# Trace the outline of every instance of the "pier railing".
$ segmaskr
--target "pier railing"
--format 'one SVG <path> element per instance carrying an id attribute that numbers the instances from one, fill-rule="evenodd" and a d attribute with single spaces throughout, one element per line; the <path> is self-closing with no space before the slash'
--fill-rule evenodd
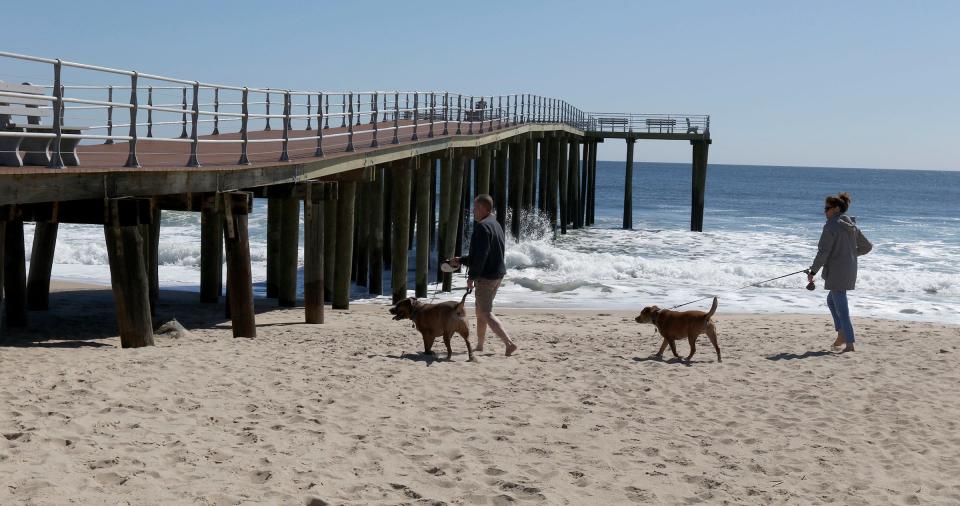
<path id="1" fill-rule="evenodd" d="M 644 114 L 622 113 L 605 113 L 591 112 L 586 114 L 583 130 L 597 132 L 632 132 L 667 133 L 709 134 L 710 126 L 710 115 L 682 114 Z"/>
<path id="2" fill-rule="evenodd" d="M 0 104 L 22 100 L 43 100 L 50 105 L 34 106 L 53 119 L 47 129 L 38 124 L 23 132 L 0 128 L 0 137 L 49 139 L 49 168 L 65 166 L 60 150 L 63 139 L 112 144 L 119 141 L 129 143 L 128 167 L 139 167 L 137 140 L 191 144 L 187 166 L 200 166 L 200 145 L 235 145 L 239 164 L 248 164 L 248 146 L 252 143 L 273 143 L 280 162 L 296 154 L 288 145 L 290 141 L 315 141 L 315 147 L 298 149 L 300 156 L 322 156 L 330 150 L 355 151 L 354 134 L 355 126 L 374 131 L 370 148 L 378 146 L 381 131 L 392 133 L 391 143 L 415 140 L 426 130 L 426 136 L 478 134 L 526 123 L 562 123 L 583 129 L 588 123 L 587 114 L 563 100 L 529 93 L 480 95 L 446 91 L 311 91 L 215 84 L 0 51 L 0 79 L 17 79 L 49 91 L 46 95 L 0 90 Z M 257 130 L 283 132 L 275 137 L 250 139 L 248 133 Z M 228 129 L 241 135 L 212 138 Z M 290 138 L 290 131 L 303 131 Z"/>

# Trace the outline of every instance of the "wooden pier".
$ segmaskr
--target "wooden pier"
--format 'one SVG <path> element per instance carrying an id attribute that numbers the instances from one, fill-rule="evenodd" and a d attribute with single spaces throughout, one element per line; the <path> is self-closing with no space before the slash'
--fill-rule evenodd
<path id="1" fill-rule="evenodd" d="M 632 147 L 637 139 L 688 140 L 693 146 L 692 230 L 702 230 L 710 117 L 688 116 L 686 133 L 635 131 L 637 118 L 591 115 L 557 99 L 528 94 L 479 97 L 445 92 L 305 92 L 225 86 L 0 52 L 0 60 L 44 66 L 51 76 L 50 83 L 8 86 L 0 81 L 0 137 L 12 166 L 0 166 L 0 236 L 5 325 L 25 326 L 29 312 L 46 310 L 59 222 L 103 225 L 122 347 L 150 346 L 159 292 L 158 263 L 160 219 L 164 211 L 198 212 L 201 218 L 200 303 L 223 303 L 236 337 L 256 337 L 248 226 L 253 199 L 267 199 L 267 296 L 286 308 L 297 304 L 298 242 L 304 237 L 303 301 L 306 323 L 323 323 L 326 302 L 334 309 L 349 308 L 351 286 L 365 287 L 370 294 L 383 294 L 383 269 L 391 269 L 390 290 L 394 302 L 408 296 L 407 265 L 413 260 L 415 293 L 422 298 L 433 279 L 450 291 L 451 275 L 430 272 L 430 265 L 461 252 L 474 196 L 487 193 L 494 197 L 497 217 L 515 240 L 522 240 L 523 219 L 536 209 L 546 214 L 559 234 L 595 223 L 597 144 L 609 138 L 624 138 L 629 146 L 623 227 L 632 228 Z M 127 79 L 128 85 L 72 86 L 61 79 L 64 66 L 98 76 Z M 71 112 L 94 109 L 106 113 L 106 125 L 76 125 Z M 23 223 L 36 222 L 29 274 L 25 267 Z M 152 104 L 161 91 L 180 95 L 180 104 Z M 670 128 L 672 117 L 645 118 L 644 127 Z M 114 114 L 129 111 L 129 123 L 114 123 Z M 106 90 L 106 100 L 77 97 Z"/>

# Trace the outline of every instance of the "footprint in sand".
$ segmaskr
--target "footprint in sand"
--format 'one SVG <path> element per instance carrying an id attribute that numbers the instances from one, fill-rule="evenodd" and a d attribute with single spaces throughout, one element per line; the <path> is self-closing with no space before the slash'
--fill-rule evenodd
<path id="1" fill-rule="evenodd" d="M 541 490 L 535 487 L 527 486 L 510 482 L 501 482 L 500 487 L 502 490 L 516 494 L 518 498 L 525 499 L 546 501 L 546 497 L 541 492 Z"/>
<path id="2" fill-rule="evenodd" d="M 260 470 L 262 471 L 257 471 L 251 474 L 251 482 L 255 484 L 264 484 L 272 478 L 272 472 L 265 470 Z"/>
<path id="3" fill-rule="evenodd" d="M 656 496 L 651 492 L 645 489 L 629 486 L 624 488 L 628 499 L 633 502 L 644 503 L 650 503 L 655 501 Z"/>
<path id="4" fill-rule="evenodd" d="M 128 481 L 128 478 L 113 472 L 108 472 L 106 473 L 100 473 L 95 476 L 96 481 L 102 485 L 109 486 L 117 486 L 122 485 Z"/>
<path id="5" fill-rule="evenodd" d="M 506 472 L 506 471 L 499 469 L 495 467 L 490 467 L 485 470 L 485 474 L 489 476 L 499 476 L 507 473 Z"/>

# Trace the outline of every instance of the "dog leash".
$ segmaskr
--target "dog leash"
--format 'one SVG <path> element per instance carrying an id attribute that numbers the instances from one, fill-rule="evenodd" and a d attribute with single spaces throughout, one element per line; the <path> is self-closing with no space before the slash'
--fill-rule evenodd
<path id="1" fill-rule="evenodd" d="M 720 293 L 730 293 L 741 290 L 746 288 L 758 286 L 765 283 L 776 280 L 802 273 L 808 273 L 808 269 L 804 269 L 795 272 L 753 283 L 725 292 Z M 674 306 L 666 309 L 670 310 L 713 298 L 719 296 L 717 295 L 712 295 Z"/>

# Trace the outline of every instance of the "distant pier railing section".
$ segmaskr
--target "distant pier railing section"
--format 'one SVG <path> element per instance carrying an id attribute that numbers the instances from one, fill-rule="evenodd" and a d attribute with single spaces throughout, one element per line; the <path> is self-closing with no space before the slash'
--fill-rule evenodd
<path id="1" fill-rule="evenodd" d="M 321 157 L 329 150 L 353 151 L 359 147 L 354 141 L 354 129 L 363 125 L 374 132 L 369 146 L 418 140 L 423 127 L 430 126 L 425 136 L 479 134 L 525 123 L 565 123 L 582 129 L 588 122 L 587 114 L 563 100 L 531 94 L 479 95 L 440 91 L 297 91 L 284 89 L 240 87 L 200 82 L 0 51 L 0 62 L 15 61 L 48 65 L 48 79 L 30 69 L 29 73 L 1 71 L 0 78 L 31 77 L 23 82 L 46 93 L 24 93 L 21 86 L 6 86 L 0 82 L 0 104 L 42 101 L 48 104 L 28 106 L 31 110 L 0 109 L 0 123 L 13 123 L 4 119 L 4 112 L 30 114 L 30 124 L 19 131 L 0 130 L 0 137 L 50 139 L 49 147 L 36 155 L 49 157 L 47 164 L 51 169 L 75 164 L 60 151 L 65 141 L 96 141 L 110 144 L 120 141 L 129 143 L 128 167 L 139 167 L 137 140 L 191 144 L 187 166 L 198 166 L 202 163 L 200 145 L 236 145 L 237 164 L 249 164 L 248 146 L 253 143 L 275 143 L 277 160 L 284 161 L 296 156 Z M 200 138 L 225 132 L 225 124 L 238 125 L 230 130 L 241 134 L 239 138 Z M 251 139 L 247 134 L 255 130 L 278 132 L 275 137 Z M 83 84 L 89 75 L 81 71 L 94 72 L 98 81 L 112 80 L 115 84 Z M 314 147 L 292 150 L 289 141 L 315 141 Z M 289 137 L 290 131 L 313 131 L 313 135 Z M 43 129 L 38 119 L 51 117 L 51 124 Z M 75 79 L 64 78 L 68 70 L 78 72 Z M 383 132 L 389 139 L 381 140 Z"/>
<path id="2" fill-rule="evenodd" d="M 684 134 L 702 134 L 709 135 L 710 125 L 710 116 L 706 115 L 684 114 L 645 114 L 623 113 L 600 113 L 592 112 L 587 114 L 583 130 L 591 132 L 627 133 L 629 132 L 667 134 L 679 133 Z"/>

